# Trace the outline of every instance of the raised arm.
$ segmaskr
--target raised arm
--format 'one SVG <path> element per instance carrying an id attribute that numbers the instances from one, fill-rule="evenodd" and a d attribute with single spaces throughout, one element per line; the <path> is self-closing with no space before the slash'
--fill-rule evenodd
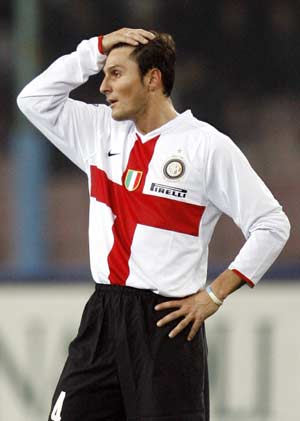
<path id="1" fill-rule="evenodd" d="M 87 170 L 86 163 L 90 155 L 95 152 L 97 127 L 101 122 L 104 130 L 109 116 L 109 109 L 102 105 L 100 114 L 98 108 L 92 105 L 70 99 L 69 96 L 70 92 L 87 81 L 90 76 L 100 72 L 105 62 L 106 56 L 100 53 L 98 47 L 98 38 L 95 37 L 80 43 L 75 51 L 58 59 L 47 69 L 33 80 L 22 90 L 17 99 L 18 106 L 30 121 L 62 152 L 83 170 Z"/>
<path id="2" fill-rule="evenodd" d="M 108 106 L 102 105 L 96 106 L 73 100 L 69 98 L 70 92 L 86 82 L 89 77 L 100 72 L 106 62 L 106 55 L 115 44 L 122 42 L 132 45 L 146 42 L 153 37 L 152 33 L 139 29 L 124 28 L 103 36 L 95 37 L 81 42 L 75 51 L 58 59 L 46 70 L 32 81 L 22 90 L 17 99 L 18 106 L 30 121 L 60 150 L 84 171 L 88 171 L 88 160 L 95 152 L 102 148 L 106 138 L 105 134 L 110 130 L 111 111 Z"/>

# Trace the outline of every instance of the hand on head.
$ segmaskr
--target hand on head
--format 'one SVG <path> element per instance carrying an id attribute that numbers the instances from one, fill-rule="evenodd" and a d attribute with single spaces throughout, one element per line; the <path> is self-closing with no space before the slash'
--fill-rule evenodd
<path id="1" fill-rule="evenodd" d="M 125 43 L 129 45 L 134 47 L 138 45 L 139 43 L 143 44 L 147 44 L 151 40 L 155 38 L 155 35 L 151 32 L 141 29 L 123 28 L 103 36 L 102 43 L 103 53 L 108 54 L 111 49 L 115 45 L 119 43 Z"/>

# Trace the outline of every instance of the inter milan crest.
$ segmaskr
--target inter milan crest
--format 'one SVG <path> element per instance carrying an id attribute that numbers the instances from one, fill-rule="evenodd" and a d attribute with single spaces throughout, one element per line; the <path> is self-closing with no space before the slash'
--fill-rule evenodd
<path id="1" fill-rule="evenodd" d="M 124 183 L 127 190 L 132 191 L 136 190 L 139 186 L 144 172 L 135 170 L 129 169 L 128 170 L 125 178 L 125 182 Z"/>
<path id="2" fill-rule="evenodd" d="M 177 159 L 171 159 L 164 165 L 163 172 L 166 177 L 170 179 L 177 179 L 184 175 L 185 170 L 185 166 L 183 161 L 181 159 L 175 158 Z"/>

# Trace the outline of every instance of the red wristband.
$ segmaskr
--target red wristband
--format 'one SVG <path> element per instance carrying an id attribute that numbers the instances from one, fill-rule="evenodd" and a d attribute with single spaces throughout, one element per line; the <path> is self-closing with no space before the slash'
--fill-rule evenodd
<path id="1" fill-rule="evenodd" d="M 101 36 L 98 36 L 98 47 L 99 53 L 103 55 L 105 54 L 103 50 L 103 46 L 102 43 L 103 39 L 103 35 L 99 35 Z"/>

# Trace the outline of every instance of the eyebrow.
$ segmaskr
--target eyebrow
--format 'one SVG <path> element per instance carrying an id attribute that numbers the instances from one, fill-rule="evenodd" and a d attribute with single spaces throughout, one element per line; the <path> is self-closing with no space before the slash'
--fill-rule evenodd
<path id="1" fill-rule="evenodd" d="M 111 65 L 107 68 L 104 67 L 103 70 L 104 74 L 105 74 L 110 71 L 114 70 L 115 68 L 119 68 L 124 69 L 124 66 L 116 64 L 115 65 Z"/>

